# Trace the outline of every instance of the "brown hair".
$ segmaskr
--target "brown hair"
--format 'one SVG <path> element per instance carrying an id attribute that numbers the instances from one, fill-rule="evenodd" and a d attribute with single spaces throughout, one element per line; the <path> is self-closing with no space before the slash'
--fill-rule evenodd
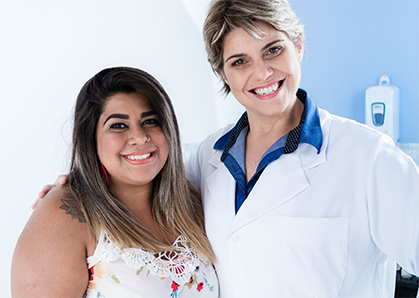
<path id="1" fill-rule="evenodd" d="M 263 38 L 264 34 L 259 27 L 257 23 L 264 23 L 271 26 L 277 30 L 282 31 L 288 35 L 292 42 L 298 45 L 300 36 L 304 41 L 304 28 L 294 12 L 291 8 L 287 0 L 213 0 L 210 4 L 207 16 L 204 23 L 203 30 L 204 41 L 208 60 L 214 72 L 222 79 L 223 59 L 223 40 L 226 34 L 236 29 L 241 28 L 255 38 Z M 227 94 L 231 91 L 229 86 L 224 81 L 223 91 Z"/>
<path id="2" fill-rule="evenodd" d="M 170 99 L 163 88 L 156 79 L 146 72 L 138 69 L 125 67 L 116 67 L 102 70 L 87 82 L 81 90 L 78 96 L 75 109 L 71 166 L 67 186 L 71 190 L 85 217 L 87 223 L 98 239 L 102 228 L 121 247 L 138 247 L 151 252 L 170 250 L 170 246 L 163 243 L 152 237 L 145 226 L 134 220 L 129 211 L 111 192 L 107 186 L 100 170 L 101 164 L 97 153 L 96 138 L 96 127 L 99 118 L 109 97 L 118 93 L 129 93 L 136 92 L 145 96 L 156 111 L 169 148 L 169 156 L 163 168 L 154 180 L 154 187 L 152 201 L 152 213 L 162 232 L 168 231 L 185 236 L 200 257 L 206 260 L 213 261 L 214 255 L 205 233 L 204 215 L 200 196 L 186 179 L 182 155 L 178 124 Z"/>

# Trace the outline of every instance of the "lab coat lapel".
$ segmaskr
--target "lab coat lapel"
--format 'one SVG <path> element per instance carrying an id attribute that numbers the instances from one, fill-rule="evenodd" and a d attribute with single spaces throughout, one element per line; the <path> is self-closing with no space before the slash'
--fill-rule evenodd
<path id="1" fill-rule="evenodd" d="M 207 190 L 210 194 L 209 199 L 211 199 L 217 207 L 220 213 L 223 213 L 223 216 L 234 216 L 235 212 L 235 193 L 236 187 L 235 181 L 228 170 L 220 160 L 221 155 L 221 151 L 213 155 L 211 159 L 207 162 L 212 165 L 214 170 L 211 174 L 208 175 L 205 182 Z"/>
<path id="2" fill-rule="evenodd" d="M 268 165 L 264 171 L 250 194 L 241 207 L 234 220 L 230 233 L 274 209 L 294 198 L 300 193 L 307 189 L 310 185 L 306 175 L 306 171 L 316 167 L 327 161 L 327 152 L 331 123 L 330 115 L 324 111 L 320 110 L 323 135 L 323 143 L 319 154 L 315 147 L 309 144 L 304 143 L 300 144 L 297 150 L 290 154 L 284 154 L 277 160 Z"/>
<path id="3" fill-rule="evenodd" d="M 268 165 L 264 171 L 250 194 L 241 207 L 234 220 L 231 232 L 264 215 L 273 209 L 278 207 L 292 199 L 297 195 L 305 190 L 309 185 L 308 181 L 297 150 L 296 152 L 284 155 L 277 160 Z"/>
<path id="4" fill-rule="evenodd" d="M 221 152 L 216 152 L 209 161 L 214 170 L 206 177 L 206 186 L 210 194 L 210 198 L 215 204 L 220 212 L 219 216 L 225 216 L 226 224 L 232 223 L 230 233 L 287 202 L 308 188 L 311 185 L 306 176 L 306 171 L 316 167 L 327 161 L 327 152 L 331 123 L 330 115 L 326 112 L 320 109 L 320 115 L 323 134 L 323 144 L 320 152 L 318 154 L 316 148 L 309 144 L 300 144 L 298 149 L 294 152 L 290 154 L 284 154 L 277 160 L 268 165 L 262 174 L 249 196 L 245 201 L 236 216 L 235 213 L 235 190 L 236 184 L 228 170 L 220 160 Z"/>

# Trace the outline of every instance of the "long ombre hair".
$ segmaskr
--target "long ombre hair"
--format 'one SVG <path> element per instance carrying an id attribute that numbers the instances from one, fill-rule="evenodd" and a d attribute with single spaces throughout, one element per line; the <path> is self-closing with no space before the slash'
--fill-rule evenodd
<path id="1" fill-rule="evenodd" d="M 204 215 L 200 196 L 187 180 L 185 174 L 178 125 L 172 104 L 166 92 L 156 79 L 149 74 L 139 69 L 124 67 L 116 67 L 102 70 L 87 82 L 81 90 L 78 96 L 75 108 L 71 165 L 67 186 L 71 190 L 80 209 L 97 239 L 103 229 L 121 248 L 128 247 L 136 247 L 152 252 L 156 252 L 173 249 L 170 245 L 163 243 L 152 236 L 146 227 L 134 219 L 130 212 L 112 193 L 107 186 L 100 168 L 101 164 L 97 153 L 96 128 L 99 118 L 103 112 L 105 104 L 110 97 L 118 93 L 124 93 L 128 94 L 134 92 L 144 95 L 156 111 L 169 148 L 168 159 L 159 174 L 155 177 L 152 201 L 152 214 L 163 234 L 172 233 L 185 236 L 188 240 L 191 247 L 205 260 L 214 262 L 214 254 L 205 233 Z"/>

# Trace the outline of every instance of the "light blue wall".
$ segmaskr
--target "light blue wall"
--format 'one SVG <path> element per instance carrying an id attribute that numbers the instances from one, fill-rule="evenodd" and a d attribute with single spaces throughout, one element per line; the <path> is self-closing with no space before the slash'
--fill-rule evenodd
<path id="1" fill-rule="evenodd" d="M 413 0 L 290 0 L 292 7 L 301 21 L 305 25 L 306 35 L 306 50 L 302 65 L 302 76 L 301 87 L 307 90 L 320 107 L 326 109 L 332 113 L 365 123 L 364 109 L 365 90 L 369 87 L 378 84 L 380 76 L 386 73 L 390 78 L 390 83 L 400 88 L 400 142 L 411 143 L 419 143 L 419 1 Z"/>

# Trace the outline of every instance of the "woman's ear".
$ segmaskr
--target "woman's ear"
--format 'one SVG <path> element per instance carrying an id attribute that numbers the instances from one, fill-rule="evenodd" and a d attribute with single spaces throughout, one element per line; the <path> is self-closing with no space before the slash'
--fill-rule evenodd
<path id="1" fill-rule="evenodd" d="M 301 63 L 304 53 L 304 43 L 302 38 L 301 35 L 298 38 L 298 43 L 296 45 L 299 58 L 299 59 Z"/>
<path id="2" fill-rule="evenodd" d="M 225 84 L 229 85 L 228 81 L 223 71 L 221 70 L 219 73 L 224 83 L 227 83 Z"/>

